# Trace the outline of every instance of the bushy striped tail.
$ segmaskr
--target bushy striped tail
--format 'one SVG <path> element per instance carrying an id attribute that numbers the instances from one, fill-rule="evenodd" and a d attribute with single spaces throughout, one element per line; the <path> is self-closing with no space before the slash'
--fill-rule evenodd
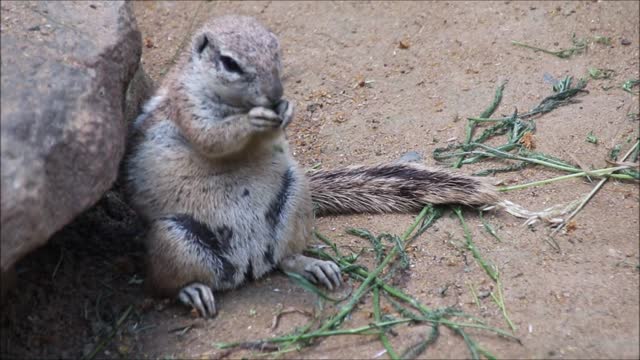
<path id="1" fill-rule="evenodd" d="M 435 204 L 454 203 L 473 206 L 488 205 L 497 203 L 498 197 L 496 189 L 485 180 L 445 170 L 429 168 L 415 163 L 396 163 L 373 166 L 356 166 L 333 170 L 323 170 L 309 174 L 309 179 L 312 197 L 317 215 L 334 214 L 379 213 L 408 213 L 420 211 L 427 203 Z"/>

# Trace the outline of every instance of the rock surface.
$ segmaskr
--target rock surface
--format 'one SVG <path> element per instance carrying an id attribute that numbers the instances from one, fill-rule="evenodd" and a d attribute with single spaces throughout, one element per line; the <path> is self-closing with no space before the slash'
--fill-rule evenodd
<path id="1" fill-rule="evenodd" d="M 1 268 L 3 273 L 25 254 L 45 243 L 51 235 L 97 201 L 116 179 L 118 166 L 124 152 L 126 135 L 125 112 L 125 95 L 131 79 L 138 68 L 141 51 L 141 38 L 130 4 L 123 2 L 20 2 L 2 2 L 1 149 Z"/>

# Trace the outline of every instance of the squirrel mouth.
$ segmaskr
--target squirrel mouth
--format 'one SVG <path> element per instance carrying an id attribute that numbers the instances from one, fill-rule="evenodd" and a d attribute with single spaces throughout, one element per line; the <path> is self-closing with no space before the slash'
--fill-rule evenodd
<path id="1" fill-rule="evenodd" d="M 273 110 L 275 110 L 282 100 L 283 99 L 279 99 L 275 101 L 270 100 L 265 97 L 261 97 L 253 101 L 249 101 L 248 104 L 250 108 L 257 107 L 262 107 L 267 108 Z"/>

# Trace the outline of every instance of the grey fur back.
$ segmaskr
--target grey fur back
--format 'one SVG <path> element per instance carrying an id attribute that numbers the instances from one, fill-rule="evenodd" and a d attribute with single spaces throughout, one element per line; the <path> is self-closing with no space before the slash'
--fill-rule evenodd
<path id="1" fill-rule="evenodd" d="M 482 205 L 493 204 L 498 200 L 495 188 L 482 179 L 439 169 L 433 169 L 418 164 L 400 163 L 398 164 L 384 164 L 370 167 L 362 166 L 354 166 L 336 170 L 318 171 L 308 175 L 316 215 L 335 214 L 411 212 L 418 211 L 427 204 L 457 203 L 465 205 Z"/>

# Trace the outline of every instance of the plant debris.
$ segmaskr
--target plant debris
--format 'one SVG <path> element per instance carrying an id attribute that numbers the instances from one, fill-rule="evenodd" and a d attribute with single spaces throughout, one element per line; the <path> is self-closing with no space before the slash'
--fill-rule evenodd
<path id="1" fill-rule="evenodd" d="M 443 148 L 436 148 L 433 153 L 433 157 L 438 161 L 445 162 L 451 158 L 458 158 L 452 167 L 458 167 L 464 164 L 472 164 L 487 158 L 492 158 L 520 160 L 520 162 L 504 167 L 484 170 L 473 175 L 486 176 L 501 172 L 517 171 L 531 164 L 545 164 L 551 167 L 570 168 L 572 165 L 548 155 L 533 151 L 524 145 L 534 145 L 528 142 L 535 132 L 535 123 L 532 118 L 552 111 L 561 106 L 576 103 L 574 96 L 585 92 L 586 81 L 581 80 L 573 87 L 572 77 L 568 76 L 554 84 L 553 89 L 554 93 L 541 101 L 536 107 L 525 113 L 519 114 L 516 109 L 510 117 L 498 118 L 491 118 L 482 116 L 478 118 L 468 118 L 467 135 L 464 144 L 452 144 Z M 507 143 L 495 147 L 491 147 L 484 144 L 487 140 L 503 135 L 507 135 Z M 483 115 L 493 113 L 502 95 L 504 83 L 497 88 L 495 100 Z M 477 124 L 494 124 L 473 139 L 473 132 Z M 513 155 L 511 151 L 517 151 Z M 525 135 L 528 137 L 522 140 Z"/>
<path id="2" fill-rule="evenodd" d="M 294 307 L 289 307 L 285 309 L 283 309 L 277 313 L 274 317 L 272 321 L 272 324 L 270 328 L 272 331 L 276 329 L 279 323 L 280 318 L 284 315 L 286 314 L 293 313 L 299 313 L 308 317 L 312 317 L 314 315 L 309 312 L 304 310 L 301 310 Z"/>
<path id="3" fill-rule="evenodd" d="M 134 307 L 130 305 L 127 308 L 118 319 L 114 325 L 113 330 L 99 342 L 99 344 L 86 356 L 82 359 L 91 360 L 110 343 L 116 335 L 119 329 L 130 314 Z"/>
<path id="4" fill-rule="evenodd" d="M 589 76 L 593 79 L 597 80 L 598 79 L 608 79 L 612 77 L 614 73 L 614 70 L 610 69 L 590 68 L 588 70 Z"/>
<path id="5" fill-rule="evenodd" d="M 516 41 L 512 41 L 512 44 L 518 46 L 527 48 L 546 53 L 564 59 L 570 58 L 572 55 L 583 53 L 587 48 L 587 41 L 584 39 L 577 39 L 574 33 L 572 37 L 572 42 L 573 46 L 569 48 L 553 51 Z"/>
<path id="6" fill-rule="evenodd" d="M 398 46 L 399 49 L 408 49 L 410 48 L 410 44 L 408 40 L 406 39 L 404 39 L 399 41 Z"/>
<path id="7" fill-rule="evenodd" d="M 547 97 L 539 104 L 528 112 L 520 115 L 516 109 L 510 117 L 498 118 L 468 118 L 467 138 L 463 144 L 451 144 L 444 148 L 434 149 L 433 156 L 437 161 L 445 162 L 453 157 L 459 159 L 452 166 L 475 163 L 488 158 L 503 161 L 516 161 L 508 166 L 486 169 L 473 174 L 477 176 L 485 176 L 501 172 L 515 171 L 531 165 L 539 165 L 570 173 L 559 177 L 517 185 L 500 187 L 499 191 L 509 191 L 544 185 L 554 182 L 578 177 L 601 178 L 600 182 L 589 195 L 566 204 L 558 204 L 537 212 L 527 210 L 518 205 L 506 200 L 484 210 L 496 207 L 504 210 L 515 216 L 527 219 L 526 224 L 531 225 L 539 221 L 557 226 L 550 236 L 546 238 L 547 242 L 558 251 L 559 246 L 552 236 L 578 213 L 608 178 L 636 181 L 640 181 L 640 171 L 634 169 L 634 163 L 615 163 L 613 167 L 585 171 L 579 166 L 544 153 L 534 151 L 526 146 L 529 142 L 524 136 L 535 133 L 535 124 L 533 117 L 547 113 L 561 106 L 577 102 L 574 98 L 578 93 L 585 93 L 586 82 L 582 79 L 573 87 L 571 76 L 567 76 L 561 80 L 552 82 L 554 94 Z M 485 145 L 486 141 L 501 135 L 506 135 L 506 143 L 495 146 Z M 484 129 L 481 134 L 474 138 L 472 132 L 477 123 L 494 124 Z M 587 137 L 586 141 L 597 144 L 598 138 L 591 132 Z M 638 152 L 638 141 L 625 157 L 625 159 Z M 498 90 L 501 94 L 502 84 Z M 491 271 L 485 267 L 486 272 Z M 490 276 L 495 280 L 496 276 Z"/>
<path id="8" fill-rule="evenodd" d="M 607 46 L 611 45 L 612 41 L 611 37 L 601 36 L 596 35 L 595 37 L 594 35 L 594 42 L 600 44 L 607 45 Z"/>
<path id="9" fill-rule="evenodd" d="M 631 89 L 639 85 L 640 85 L 640 80 L 638 79 L 631 79 L 626 81 L 622 84 L 622 89 L 627 92 L 631 93 L 635 93 Z"/>
<path id="10" fill-rule="evenodd" d="M 155 43 L 153 41 L 151 37 L 145 37 L 144 41 L 146 49 L 147 48 L 153 48 L 155 47 Z"/>
<path id="11" fill-rule="evenodd" d="M 362 251 L 357 254 L 342 255 L 335 243 L 319 233 L 315 234 L 318 239 L 326 244 L 333 254 L 317 247 L 307 251 L 318 258 L 334 261 L 340 267 L 342 272 L 360 284 L 337 313 L 324 319 L 320 323 L 314 318 L 306 326 L 288 335 L 252 341 L 216 344 L 221 349 L 249 349 L 265 351 L 271 351 L 270 356 L 312 345 L 322 338 L 343 335 L 377 335 L 385 348 L 385 352 L 393 359 L 420 357 L 427 348 L 436 342 L 440 335 L 439 326 L 445 326 L 464 339 L 472 358 L 477 359 L 482 355 L 488 358 L 496 358 L 480 346 L 465 329 L 470 328 L 488 331 L 512 340 L 519 341 L 516 337 L 502 330 L 487 325 L 482 321 L 454 308 L 430 309 L 414 298 L 388 283 L 398 265 L 402 266 L 408 245 L 427 230 L 442 216 L 443 208 L 430 206 L 424 208 L 404 234 L 399 236 L 384 233 L 377 236 L 364 229 L 350 229 L 348 233 L 367 239 L 372 244 L 377 266 L 372 271 L 356 263 Z M 386 334 L 392 334 L 395 326 L 409 323 L 430 325 L 430 334 L 399 354 L 393 347 Z M 373 322 L 368 325 L 347 329 L 340 329 L 345 319 L 353 313 L 364 297 L 368 293 L 373 293 Z M 324 299 L 320 290 L 311 288 L 316 286 L 305 282 L 304 288 Z M 468 236 L 468 245 L 479 261 L 484 261 Z M 397 314 L 393 315 L 390 308 L 380 306 L 382 296 L 390 303 Z M 454 317 L 468 320 L 465 322 L 455 321 Z M 467 233 L 468 231 L 460 213 L 458 213 Z"/>
<path id="12" fill-rule="evenodd" d="M 525 132 L 519 141 L 527 150 L 531 150 L 535 148 L 535 145 L 534 136 L 532 132 L 528 131 L 529 132 Z"/>

